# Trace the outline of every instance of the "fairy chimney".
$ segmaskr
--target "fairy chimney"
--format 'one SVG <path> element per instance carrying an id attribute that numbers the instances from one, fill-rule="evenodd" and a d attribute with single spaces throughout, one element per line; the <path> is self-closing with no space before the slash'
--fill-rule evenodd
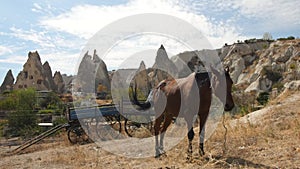
<path id="1" fill-rule="evenodd" d="M 14 80 L 14 78 L 11 70 L 9 70 L 6 75 L 2 84 L 0 88 L 0 92 L 2 92 L 6 90 L 12 90 L 15 78 Z"/>

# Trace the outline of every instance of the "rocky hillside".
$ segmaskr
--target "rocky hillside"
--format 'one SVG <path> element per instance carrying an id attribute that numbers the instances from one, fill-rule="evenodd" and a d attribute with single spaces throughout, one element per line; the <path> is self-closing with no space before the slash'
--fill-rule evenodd
<path id="1" fill-rule="evenodd" d="M 282 85 L 293 80 L 300 80 L 300 40 L 282 40 L 284 41 L 266 42 L 263 44 L 250 43 L 250 44 L 245 43 L 241 44 L 235 44 L 229 47 L 229 50 L 227 54 L 225 52 L 224 64 L 229 65 L 231 70 L 231 73 L 235 83 L 240 86 L 244 86 L 246 92 L 268 92 L 275 88 L 280 89 L 284 86 Z"/>
<path id="2" fill-rule="evenodd" d="M 269 92 L 273 89 L 280 90 L 284 84 L 291 81 L 300 79 L 300 39 L 271 41 L 257 40 L 254 39 L 230 45 L 226 45 L 220 49 L 214 50 L 208 50 L 184 52 L 172 57 L 172 59 L 176 65 L 180 65 L 182 61 L 186 64 L 191 60 L 191 58 L 197 54 L 204 57 L 209 57 L 216 54 L 220 57 L 224 65 L 229 66 L 232 79 L 238 88 L 247 92 L 254 92 L 258 93 L 265 92 Z"/>

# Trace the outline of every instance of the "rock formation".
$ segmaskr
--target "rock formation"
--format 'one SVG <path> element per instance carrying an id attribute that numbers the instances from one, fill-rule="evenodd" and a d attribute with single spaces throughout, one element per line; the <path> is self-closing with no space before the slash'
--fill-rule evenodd
<path id="1" fill-rule="evenodd" d="M 78 72 L 77 75 L 77 82 L 81 88 L 82 93 L 83 92 L 90 93 L 95 93 L 97 89 L 98 85 L 102 85 L 106 87 L 108 91 L 110 88 L 110 83 L 107 68 L 105 63 L 100 59 L 96 53 L 95 49 L 94 52 L 93 57 L 87 53 L 89 52 L 87 51 L 82 60 L 79 66 Z"/>
<path id="2" fill-rule="evenodd" d="M 148 96 L 149 92 L 150 91 L 152 87 L 149 80 L 148 71 L 149 71 L 146 67 L 143 61 L 142 61 L 139 66 L 138 70 L 137 70 L 133 80 L 135 82 L 133 82 L 134 84 L 141 93 L 142 94 L 146 97 Z"/>
<path id="3" fill-rule="evenodd" d="M 95 85 L 100 84 L 104 85 L 107 89 L 108 90 L 110 90 L 110 83 L 107 67 L 103 60 L 99 58 L 100 57 L 96 54 L 96 50 L 94 50 L 93 59 L 93 61 L 96 65 L 96 76 Z"/>
<path id="4" fill-rule="evenodd" d="M 53 80 L 56 87 L 56 91 L 59 93 L 64 93 L 65 89 L 65 84 L 62 76 L 60 72 L 58 71 L 57 70 L 54 74 Z"/>
<path id="5" fill-rule="evenodd" d="M 38 90 L 51 90 L 51 88 L 49 88 L 50 85 L 44 74 L 44 68 L 41 62 L 40 56 L 39 55 L 37 51 L 35 52 L 29 52 L 28 54 L 28 58 L 27 62 L 23 65 L 23 70 L 18 74 L 16 82 L 14 86 L 14 89 L 21 89 L 31 87 L 35 88 Z"/>
<path id="6" fill-rule="evenodd" d="M 48 89 L 52 89 L 53 91 L 57 91 L 57 87 L 54 82 L 52 75 L 52 71 L 50 66 L 48 62 L 46 61 L 43 65 L 43 71 L 44 69 L 43 73 L 46 83 L 44 83 L 48 85 L 47 87 Z"/>
<path id="7" fill-rule="evenodd" d="M 178 77 L 178 69 L 177 69 L 175 64 L 170 60 L 165 49 L 163 45 L 161 45 L 157 52 L 157 55 L 155 59 L 155 62 L 152 68 L 154 69 L 154 71 L 153 78 L 156 79 L 156 84 L 160 81 L 167 78 L 174 78 Z"/>
<path id="8" fill-rule="evenodd" d="M 64 89 L 66 93 L 71 93 L 72 91 L 73 84 L 73 80 L 76 79 L 76 76 L 64 74 L 62 74 L 62 78 L 64 83 L 65 89 Z"/>
<path id="9" fill-rule="evenodd" d="M 23 70 L 18 74 L 16 82 L 14 85 L 14 89 L 19 89 L 30 88 L 30 87 L 34 88 L 38 90 L 45 90 L 52 91 L 60 93 L 65 91 L 61 89 L 61 84 L 59 84 L 60 88 L 60 90 L 58 90 L 58 86 L 55 82 L 53 77 L 52 76 L 52 71 L 50 66 L 48 62 L 46 61 L 43 65 L 42 63 L 39 55 L 37 51 L 33 52 L 29 52 L 28 54 L 28 58 L 26 62 L 23 66 Z"/>
<path id="10" fill-rule="evenodd" d="M 13 88 L 14 80 L 15 80 L 11 70 L 9 70 L 6 75 L 2 84 L 0 88 L 0 91 L 1 93 L 5 91 L 6 90 L 12 90 Z"/>

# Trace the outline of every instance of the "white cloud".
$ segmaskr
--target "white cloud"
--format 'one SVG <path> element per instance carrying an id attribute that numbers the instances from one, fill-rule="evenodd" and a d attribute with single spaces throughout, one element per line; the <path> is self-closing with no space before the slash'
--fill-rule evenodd
<path id="1" fill-rule="evenodd" d="M 11 27 L 10 29 L 12 32 L 12 34 L 11 35 L 17 38 L 27 41 L 31 41 L 41 46 L 42 47 L 55 47 L 55 45 L 52 40 L 52 37 L 45 34 L 48 33 L 44 31 L 40 31 L 34 30 L 33 29 L 27 30 L 19 29 L 15 27 Z"/>
<path id="2" fill-rule="evenodd" d="M 27 57 L 22 56 L 18 55 L 11 55 L 8 57 L 4 58 L 0 58 L 0 63 L 13 64 L 24 64 L 26 61 Z"/>
<path id="3" fill-rule="evenodd" d="M 34 12 L 41 13 L 43 9 L 39 4 L 35 3 L 34 2 L 33 7 L 31 10 Z"/>
<path id="4" fill-rule="evenodd" d="M 132 0 L 125 4 L 109 6 L 79 5 L 71 8 L 70 10 L 56 16 L 42 17 L 39 24 L 44 27 L 49 31 L 53 31 L 66 32 L 86 41 L 102 28 L 115 21 L 124 17 L 138 14 L 149 13 L 156 13 L 165 14 L 177 17 L 188 22 L 202 32 L 212 45 L 212 48 L 220 48 L 226 43 L 230 43 L 234 42 L 238 39 L 242 40 L 248 37 L 243 37 L 238 33 L 238 29 L 228 21 L 214 21 L 203 15 L 196 13 L 190 4 L 185 1 L 170 1 Z M 170 58 L 171 56 L 187 50 L 192 50 L 184 46 L 176 40 L 164 37 L 143 36 L 138 38 L 128 39 L 124 41 L 114 48 L 103 58 L 109 69 L 117 69 L 129 59 L 137 53 L 140 52 L 151 49 L 158 49 L 160 44 L 164 44 Z M 59 55 L 50 55 L 46 54 L 50 64 L 54 65 L 52 70 L 60 70 L 63 72 L 74 74 L 80 61 L 76 60 L 69 63 L 63 58 L 56 60 Z M 55 45 L 60 46 L 66 45 L 66 38 L 60 41 L 56 41 Z M 152 66 L 155 55 L 149 60 L 153 60 L 146 63 L 147 67 Z M 74 54 L 69 54 L 65 53 L 64 56 L 72 56 L 79 59 L 79 57 Z M 72 62 L 73 67 L 70 66 Z M 76 45 L 72 46 L 76 48 Z M 86 51 L 81 52 L 85 53 Z"/>
<path id="5" fill-rule="evenodd" d="M 259 18 L 276 19 L 287 17 L 284 19 L 289 21 L 293 20 L 297 20 L 299 19 L 294 17 L 296 16 L 300 16 L 296 14 L 299 14 L 300 10 L 298 6 L 298 2 L 294 0 L 275 0 L 271 1 L 259 0 L 239 0 L 234 3 L 234 4 L 238 9 L 239 7 L 241 13 L 247 16 Z M 289 16 L 293 16 L 292 17 L 288 17 Z"/>
<path id="6" fill-rule="evenodd" d="M 61 73 L 70 74 L 76 74 L 76 66 L 78 63 L 79 54 L 77 53 L 71 53 L 63 51 L 59 51 L 48 53 L 48 51 L 39 51 L 40 57 L 41 55 L 42 60 L 48 61 L 54 75 L 55 70 L 56 71 L 60 71 Z"/>
<path id="7" fill-rule="evenodd" d="M 107 65 L 115 69 L 118 68 L 138 68 L 139 64 L 143 59 L 147 67 L 152 67 L 155 60 L 157 49 L 161 46 L 157 42 L 162 43 L 165 47 L 169 57 L 175 55 L 184 51 L 193 50 L 191 49 L 175 39 L 170 39 L 172 38 L 157 35 L 149 34 L 141 34 L 143 35 L 133 37 L 129 39 L 125 39 L 125 40 L 119 43 L 110 50 L 103 59 Z M 135 60 L 134 61 L 129 60 Z"/>
<path id="8" fill-rule="evenodd" d="M 0 45 L 0 55 L 11 54 L 12 52 L 12 51 L 9 47 L 3 46 Z"/>
<path id="9" fill-rule="evenodd" d="M 93 35 L 99 30 L 110 23 L 124 17 L 133 15 L 137 14 L 148 13 L 158 13 L 171 15 L 182 19 L 188 22 L 196 27 L 203 32 L 205 36 L 207 36 L 209 40 L 218 38 L 218 40 L 215 40 L 213 46 L 216 47 L 220 47 L 226 42 L 228 43 L 226 36 L 227 32 L 234 34 L 234 38 L 239 36 L 235 27 L 227 23 L 226 21 L 222 22 L 212 22 L 212 20 L 204 15 L 196 14 L 191 7 L 186 1 L 161 1 L 139 0 L 132 0 L 125 4 L 113 6 L 104 6 L 82 5 L 74 6 L 71 10 L 54 17 L 49 17 L 43 18 L 40 22 L 40 24 L 48 28 L 48 29 L 57 30 L 73 34 L 81 38 L 88 39 Z"/>
<path id="10" fill-rule="evenodd" d="M 249 18 L 256 19 L 260 24 L 264 26 L 264 28 L 271 30 L 282 30 L 287 28 L 291 29 L 296 28 L 300 26 L 299 16 L 300 16 L 299 0 L 275 0 L 271 1 L 265 0 L 236 0 L 234 3 L 234 7 L 238 9 L 241 14 L 242 15 Z"/>

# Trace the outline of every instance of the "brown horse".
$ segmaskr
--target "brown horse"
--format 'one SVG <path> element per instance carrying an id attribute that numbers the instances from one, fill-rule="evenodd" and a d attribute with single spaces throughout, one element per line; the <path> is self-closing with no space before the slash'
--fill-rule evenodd
<path id="1" fill-rule="evenodd" d="M 204 134 L 204 130 L 201 132 L 206 122 L 211 104 L 212 94 L 213 93 L 223 101 L 224 109 L 226 111 L 230 111 L 234 106 L 234 104 L 231 93 L 231 88 L 233 83 L 230 77 L 228 68 L 224 72 L 225 76 L 221 73 L 211 67 L 211 70 L 214 78 L 210 78 L 212 73 L 192 73 L 185 78 L 169 80 L 163 80 L 153 89 L 145 103 L 141 103 L 138 101 L 135 92 L 133 99 L 133 103 L 137 105 L 141 111 L 148 109 L 153 105 L 155 110 L 156 117 L 154 125 L 155 142 L 156 158 L 165 153 L 163 147 L 164 135 L 168 127 L 171 123 L 174 117 L 184 117 L 188 126 L 188 137 L 189 141 L 188 152 L 188 158 L 191 157 L 192 151 L 192 141 L 194 137 L 193 125 L 193 121 L 196 114 L 200 117 L 199 131 L 199 135 Z M 204 155 L 203 138 L 200 137 L 199 150 L 199 155 Z M 158 137 L 160 134 L 160 141 L 158 141 Z"/>

